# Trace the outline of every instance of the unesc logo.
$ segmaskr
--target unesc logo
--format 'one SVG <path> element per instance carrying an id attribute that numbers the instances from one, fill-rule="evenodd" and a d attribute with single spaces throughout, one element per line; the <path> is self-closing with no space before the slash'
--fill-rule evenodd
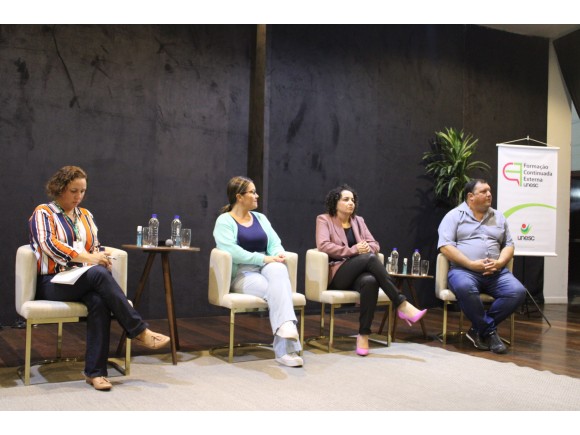
<path id="1" fill-rule="evenodd" d="M 503 175 L 506 180 L 516 182 L 521 188 L 522 184 L 522 178 L 523 174 L 522 167 L 522 163 L 510 162 L 504 165 L 502 172 Z M 517 178 L 512 178 L 515 176 Z"/>
<path id="2" fill-rule="evenodd" d="M 520 228 L 521 235 L 517 236 L 517 240 L 524 241 L 534 241 L 535 239 L 536 238 L 532 235 L 528 235 L 531 231 L 532 226 L 527 224 L 523 222 Z"/>

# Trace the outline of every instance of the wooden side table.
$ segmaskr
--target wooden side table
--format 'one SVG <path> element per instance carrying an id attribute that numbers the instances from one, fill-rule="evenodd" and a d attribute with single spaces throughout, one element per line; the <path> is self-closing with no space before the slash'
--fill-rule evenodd
<path id="1" fill-rule="evenodd" d="M 416 290 L 414 284 L 414 280 L 429 279 L 433 279 L 434 277 L 430 275 L 393 274 L 390 274 L 400 292 L 402 292 L 405 283 L 410 291 L 412 299 L 412 303 L 418 308 Z M 395 338 L 396 328 L 398 316 L 395 309 L 394 314 L 392 333 L 392 339 L 394 342 Z M 389 313 L 385 311 L 378 334 L 382 334 L 383 329 Z M 424 337 L 428 339 L 426 328 L 422 317 L 420 323 Z"/>
<path id="2" fill-rule="evenodd" d="M 181 248 L 160 246 L 158 247 L 142 247 L 135 245 L 122 245 L 123 249 L 140 251 L 149 254 L 142 274 L 137 289 L 133 303 L 136 309 L 138 306 L 156 254 L 161 254 L 163 277 L 164 281 L 165 295 L 171 342 L 171 348 L 173 364 L 177 365 L 177 358 L 176 351 L 180 348 L 176 322 L 173 292 L 169 260 L 169 253 L 188 252 L 199 252 L 201 248 L 197 247 Z M 116 352 L 120 354 L 123 348 L 125 341 L 126 333 L 123 332 Z"/>

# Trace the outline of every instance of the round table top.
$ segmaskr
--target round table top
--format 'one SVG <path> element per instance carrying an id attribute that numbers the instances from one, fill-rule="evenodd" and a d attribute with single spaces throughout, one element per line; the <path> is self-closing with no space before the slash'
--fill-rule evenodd
<path id="1" fill-rule="evenodd" d="M 126 249 L 141 250 L 145 252 L 199 252 L 201 248 L 197 247 L 190 247 L 186 248 L 180 247 L 156 246 L 158 247 L 146 246 L 138 246 L 134 244 L 125 244 L 121 246 Z"/>

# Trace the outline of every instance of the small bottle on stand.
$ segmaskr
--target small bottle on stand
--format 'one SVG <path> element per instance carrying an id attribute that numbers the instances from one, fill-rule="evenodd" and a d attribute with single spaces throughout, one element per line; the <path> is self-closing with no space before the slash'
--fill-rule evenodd
<path id="1" fill-rule="evenodd" d="M 137 226 L 137 235 L 136 244 L 138 247 L 142 247 L 142 226 Z"/>
<path id="2" fill-rule="evenodd" d="M 403 269 L 402 274 L 407 274 L 407 258 L 404 258 L 403 261 Z"/>

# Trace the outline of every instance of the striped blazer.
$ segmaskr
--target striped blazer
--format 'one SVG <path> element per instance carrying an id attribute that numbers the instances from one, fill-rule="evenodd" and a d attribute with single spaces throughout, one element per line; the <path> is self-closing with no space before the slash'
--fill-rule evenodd
<path id="1" fill-rule="evenodd" d="M 81 263 L 70 263 L 79 253 L 74 243 L 76 237 L 74 229 L 58 206 L 52 203 L 38 205 L 29 220 L 30 238 L 30 244 L 35 253 L 37 260 L 37 273 L 41 275 L 54 274 L 68 269 L 73 266 L 79 266 Z M 86 251 L 92 253 L 100 250 L 97 234 L 98 230 L 92 215 L 87 209 L 76 207 L 74 211 L 78 236 L 82 242 Z"/>

